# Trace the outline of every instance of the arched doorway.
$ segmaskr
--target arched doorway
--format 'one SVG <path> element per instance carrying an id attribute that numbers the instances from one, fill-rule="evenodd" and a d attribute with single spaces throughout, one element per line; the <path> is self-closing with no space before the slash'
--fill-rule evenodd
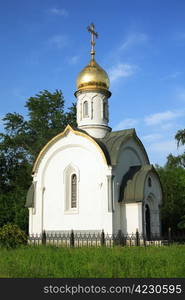
<path id="1" fill-rule="evenodd" d="M 149 240 L 151 239 L 151 233 L 150 218 L 150 209 L 147 203 L 145 206 L 145 216 L 146 232 L 146 239 Z"/>

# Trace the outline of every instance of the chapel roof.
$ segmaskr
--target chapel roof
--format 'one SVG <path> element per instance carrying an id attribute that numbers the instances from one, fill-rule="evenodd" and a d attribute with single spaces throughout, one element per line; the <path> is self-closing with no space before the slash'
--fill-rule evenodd
<path id="1" fill-rule="evenodd" d="M 145 149 L 142 143 L 138 137 L 134 128 L 130 129 L 127 129 L 118 131 L 114 131 L 107 133 L 105 137 L 101 139 L 98 139 L 94 138 L 97 142 L 105 148 L 108 153 L 110 162 L 110 165 L 115 166 L 117 163 L 120 150 L 121 146 L 130 138 L 132 137 L 133 138 L 138 142 L 146 156 L 148 162 L 149 164 L 149 160 Z"/>
<path id="2" fill-rule="evenodd" d="M 161 187 L 159 176 L 153 165 L 147 164 L 148 165 L 138 166 L 131 166 L 127 172 L 123 175 L 122 181 L 120 187 L 119 202 L 129 203 L 142 201 L 144 198 L 144 193 L 145 181 L 149 173 L 153 173 L 158 177 L 160 185 Z"/>
<path id="3" fill-rule="evenodd" d="M 116 131 L 112 131 L 107 133 L 104 138 L 96 138 L 91 136 L 100 147 L 104 153 L 108 165 L 115 166 L 117 163 L 118 158 L 120 149 L 123 144 L 130 138 L 134 138 L 138 143 L 141 147 L 143 151 L 145 154 L 147 161 L 148 164 L 149 162 L 148 156 L 144 147 L 141 141 L 138 137 L 134 128 L 130 128 L 132 129 L 128 129 Z M 89 136 L 89 134 L 85 131 L 81 129 L 75 127 L 75 131 L 83 132 L 85 134 Z"/>
<path id="4" fill-rule="evenodd" d="M 104 138 L 96 138 L 91 136 L 91 137 L 100 147 L 104 153 L 105 156 L 107 161 L 107 164 L 112 166 L 117 164 L 118 155 L 121 147 L 129 138 L 134 137 L 138 140 L 146 154 L 146 152 L 143 145 L 137 136 L 136 133 L 135 129 L 124 129 L 126 130 L 114 131 L 108 132 Z M 75 132 L 76 131 L 82 132 L 88 136 L 90 135 L 85 131 L 81 129 L 77 128 L 75 128 Z M 148 160 L 148 155 L 147 158 Z"/>
<path id="5" fill-rule="evenodd" d="M 73 129 L 72 127 L 68 125 L 64 131 L 58 135 L 56 136 L 47 143 L 41 151 L 37 158 L 33 168 L 33 174 L 36 168 L 37 169 L 41 160 L 41 159 L 48 149 L 51 146 L 59 139 L 65 136 L 65 134 L 68 130 L 72 130 L 75 133 L 80 135 L 80 134 L 84 137 L 90 138 L 90 140 L 95 142 L 100 148 L 100 149 L 104 156 L 108 165 L 112 166 L 116 166 L 118 159 L 120 150 L 123 144 L 130 138 L 134 138 L 138 143 L 141 147 L 146 156 L 149 165 L 149 162 L 147 154 L 145 149 L 142 143 L 136 134 L 135 129 L 129 129 L 117 131 L 113 131 L 106 134 L 107 135 L 103 138 L 95 138 L 91 136 L 86 132 L 85 131 L 78 128 Z M 34 203 L 34 188 L 35 190 L 34 184 L 32 184 L 29 189 L 27 195 L 26 206 L 29 207 L 33 207 Z M 136 169 L 132 169 L 128 172 L 132 172 L 126 175 L 128 175 L 128 179 L 130 179 L 129 177 L 133 172 L 133 176 L 137 170 L 137 167 Z M 123 184 L 124 186 L 127 182 L 126 177 L 124 177 L 123 180 Z"/>
<path id="6" fill-rule="evenodd" d="M 107 133 L 105 137 L 101 139 L 99 139 L 102 144 L 104 144 L 110 156 L 111 164 L 112 165 L 116 165 L 119 151 L 122 144 L 131 137 L 135 135 L 135 129 L 125 129 L 127 130 L 114 131 Z"/>
<path id="7" fill-rule="evenodd" d="M 96 144 L 103 156 L 106 161 L 107 165 L 114 166 L 116 166 L 118 161 L 120 150 L 122 146 L 125 142 L 131 138 L 133 138 L 138 144 L 141 148 L 143 152 L 145 155 L 147 163 L 149 164 L 149 160 L 145 149 L 142 143 L 136 134 L 135 129 L 129 129 L 117 131 L 113 131 L 106 134 L 107 135 L 103 138 L 95 138 L 90 135 L 85 131 L 78 128 L 73 129 L 70 125 L 68 125 L 63 132 L 60 133 L 50 140 L 43 148 L 40 152 L 34 164 L 33 169 L 33 175 L 38 168 L 41 161 L 43 157 L 47 151 L 53 144 L 66 135 L 68 131 L 72 131 L 75 134 L 80 135 L 87 138 Z"/>

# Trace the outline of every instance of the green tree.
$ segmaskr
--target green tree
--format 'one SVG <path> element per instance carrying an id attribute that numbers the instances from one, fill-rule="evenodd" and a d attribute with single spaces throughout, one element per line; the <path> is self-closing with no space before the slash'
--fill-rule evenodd
<path id="1" fill-rule="evenodd" d="M 175 156 L 174 157 L 171 153 L 167 158 L 167 166 L 170 167 L 184 167 L 185 169 L 185 150 L 181 155 Z M 177 147 L 185 145 L 185 129 L 181 130 L 180 130 L 176 133 L 175 138 L 177 142 Z"/>
<path id="2" fill-rule="evenodd" d="M 181 229 L 185 229 L 185 152 L 180 155 L 176 156 L 169 154 L 167 158 L 167 162 L 165 166 L 161 167 L 157 166 L 157 170 L 159 174 L 162 183 L 163 189 L 163 194 L 162 217 L 163 227 L 166 231 L 168 227 L 172 227 L 174 230 Z M 185 128 L 184 130 L 180 130 L 176 133 L 175 138 L 177 142 L 177 147 L 185 145 Z"/>
<path id="3" fill-rule="evenodd" d="M 76 127 L 76 107 L 73 103 L 66 113 L 65 111 L 64 104 L 64 98 L 61 91 L 57 89 L 53 94 L 46 90 L 44 90 L 35 96 L 29 98 L 25 106 L 27 107 L 29 120 L 26 123 L 25 129 L 27 134 L 25 142 L 26 148 L 31 156 L 35 158 L 35 157 L 46 143 L 53 137 L 65 129 L 65 128 L 69 123 L 72 127 Z"/>
<path id="4" fill-rule="evenodd" d="M 174 230 L 178 230 L 179 226 L 178 225 L 181 221 L 181 226 L 182 224 L 182 219 L 185 214 L 185 172 L 184 168 L 180 167 L 170 167 L 167 165 L 164 167 L 157 167 L 157 170 L 159 174 L 163 189 L 163 200 L 161 212 L 162 220 L 162 225 L 163 231 L 168 231 L 166 230 L 170 227 Z"/>
<path id="5" fill-rule="evenodd" d="M 28 216 L 28 211 L 24 206 L 27 191 L 31 183 L 31 171 L 33 162 L 41 149 L 52 137 L 63 131 L 67 124 L 76 127 L 76 107 L 74 104 L 65 112 L 64 99 L 61 91 L 57 89 L 54 93 L 44 90 L 35 96 L 28 99 L 25 106 L 28 110 L 28 118 L 26 119 L 21 115 L 17 113 L 7 113 L 3 119 L 4 125 L 4 132 L 0 134 L 0 227 L 9 222 L 17 224 L 24 230 L 27 228 Z"/>
<path id="6" fill-rule="evenodd" d="M 179 144 L 184 145 L 185 145 L 185 129 L 181 130 L 180 130 L 176 133 L 175 138 L 177 141 L 178 145 L 181 145 Z"/>

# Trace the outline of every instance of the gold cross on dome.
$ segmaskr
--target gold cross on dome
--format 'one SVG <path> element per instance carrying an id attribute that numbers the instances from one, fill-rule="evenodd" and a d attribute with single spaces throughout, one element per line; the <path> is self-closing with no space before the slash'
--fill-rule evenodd
<path id="1" fill-rule="evenodd" d="M 94 37 L 98 38 L 98 33 L 94 31 L 95 26 L 94 26 L 93 22 L 91 25 L 87 27 L 87 29 L 91 34 L 91 47 L 92 45 L 91 50 L 91 55 L 93 60 L 94 60 L 95 50 L 94 51 L 95 42 Z"/>

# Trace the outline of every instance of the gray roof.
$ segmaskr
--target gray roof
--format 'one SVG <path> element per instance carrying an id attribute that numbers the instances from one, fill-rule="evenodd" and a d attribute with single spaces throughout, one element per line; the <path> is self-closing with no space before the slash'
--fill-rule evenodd
<path id="1" fill-rule="evenodd" d="M 130 167 L 130 168 L 127 173 L 123 176 L 122 181 L 120 188 L 119 202 L 123 201 L 123 202 L 127 203 L 136 202 L 142 201 L 144 198 L 144 193 L 145 181 L 147 176 L 149 172 L 154 172 L 159 179 L 159 176 L 155 169 L 153 165 L 147 165 Z M 161 187 L 160 178 L 159 180 L 159 184 Z"/>
<path id="2" fill-rule="evenodd" d="M 130 138 L 132 137 L 136 139 L 142 147 L 146 155 L 148 161 L 148 157 L 145 150 L 143 145 L 137 136 L 134 128 L 130 129 L 123 130 L 117 131 L 112 131 L 107 133 L 104 138 L 96 138 L 90 135 L 84 130 L 78 128 L 74 128 L 75 131 L 83 132 L 85 134 L 89 136 L 95 140 L 95 141 L 100 147 L 104 153 L 107 161 L 108 166 L 109 165 L 116 165 L 117 163 L 118 156 L 120 149 L 124 142 L 125 142 Z"/>
<path id="3" fill-rule="evenodd" d="M 115 131 L 107 133 L 105 137 L 101 139 L 95 139 L 94 137 L 95 140 L 100 146 L 104 152 L 105 155 L 107 159 L 107 163 L 110 165 L 114 166 L 117 164 L 119 152 L 122 145 L 130 138 L 134 138 L 141 147 L 143 151 L 144 152 L 148 163 L 149 163 L 149 160 L 145 149 L 142 143 L 138 137 L 137 137 L 135 129 L 127 129 L 125 130 Z"/>
<path id="4" fill-rule="evenodd" d="M 115 131 L 108 133 L 101 141 L 106 147 L 109 153 L 111 161 L 111 165 L 116 165 L 119 151 L 122 144 L 129 138 L 135 135 L 135 129 L 126 129 L 128 130 Z"/>
<path id="5" fill-rule="evenodd" d="M 65 136 L 65 132 L 67 132 L 67 130 L 71 130 L 77 133 L 77 134 L 81 132 L 84 136 L 88 136 L 95 141 L 102 151 L 106 160 L 107 164 L 113 166 L 117 165 L 119 155 L 121 147 L 129 138 L 133 138 L 137 143 L 140 147 L 145 155 L 146 161 L 149 165 L 149 160 L 147 154 L 143 145 L 139 138 L 138 138 L 136 134 L 135 129 L 129 129 L 117 131 L 110 132 L 106 134 L 107 135 L 103 138 L 95 138 L 87 133 L 87 132 L 78 128 L 74 128 L 74 129 L 69 125 L 68 125 L 63 132 L 62 132 L 50 140 L 43 148 L 40 152 L 34 164 L 33 169 L 33 174 L 35 173 L 44 154 L 45 154 L 49 147 L 53 145 L 56 141 L 64 136 Z"/>
<path id="6" fill-rule="evenodd" d="M 122 179 L 122 181 L 120 187 L 119 200 L 117 201 L 121 202 L 124 198 L 124 192 L 127 186 L 127 184 L 129 180 L 131 181 L 136 173 L 141 169 L 141 166 L 139 165 L 137 166 L 131 166 L 127 172 L 125 174 Z"/>

